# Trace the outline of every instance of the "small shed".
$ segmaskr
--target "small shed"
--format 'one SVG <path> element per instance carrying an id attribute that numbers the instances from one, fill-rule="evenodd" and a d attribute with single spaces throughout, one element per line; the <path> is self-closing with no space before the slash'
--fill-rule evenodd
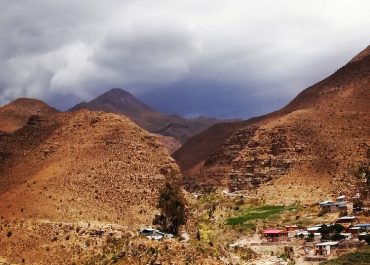
<path id="1" fill-rule="evenodd" d="M 335 251 L 338 247 L 338 241 L 327 241 L 329 242 L 325 242 L 317 243 L 315 246 L 316 255 L 324 256 L 328 256 L 334 253 Z"/>

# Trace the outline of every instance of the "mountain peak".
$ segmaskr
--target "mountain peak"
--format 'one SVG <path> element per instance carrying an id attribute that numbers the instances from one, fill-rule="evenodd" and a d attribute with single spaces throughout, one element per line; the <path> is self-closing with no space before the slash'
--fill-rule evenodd
<path id="1" fill-rule="evenodd" d="M 109 112 L 124 115 L 129 118 L 141 127 L 153 133 L 160 134 L 166 136 L 171 136 L 182 143 L 186 141 L 189 137 L 218 122 L 220 120 L 203 117 L 192 119 L 187 119 L 174 115 L 163 114 L 150 108 L 130 93 L 120 88 L 113 88 L 94 99 L 89 102 L 82 102 L 74 106 L 70 111 L 85 109 Z"/>
<path id="2" fill-rule="evenodd" d="M 103 94 L 101 95 L 128 95 L 133 96 L 132 94 L 127 91 L 120 88 L 113 88 Z"/>

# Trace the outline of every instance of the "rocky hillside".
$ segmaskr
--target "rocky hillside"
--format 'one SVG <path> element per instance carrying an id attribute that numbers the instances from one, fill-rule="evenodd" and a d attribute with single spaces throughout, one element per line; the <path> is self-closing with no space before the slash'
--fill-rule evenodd
<path id="1" fill-rule="evenodd" d="M 187 139 L 214 124 L 220 121 L 216 119 L 202 117 L 193 119 L 187 119 L 174 115 L 169 115 L 163 114 L 152 109 L 141 102 L 129 93 L 121 89 L 115 88 L 101 95 L 89 102 L 81 102 L 69 110 L 72 111 L 83 109 L 96 110 L 125 115 L 141 127 L 151 132 L 165 136 L 171 136 L 181 143 L 184 143 Z"/>
<path id="2" fill-rule="evenodd" d="M 71 113 L 61 113 L 50 116 L 32 116 L 24 127 L 10 134 L 4 133 L 0 135 L 0 198 L 2 202 L 0 206 L 0 215 L 7 217 L 18 217 L 22 218 L 35 217 L 45 219 L 69 221 L 74 220 L 100 220 L 122 224 L 133 225 L 151 223 L 151 219 L 156 211 L 156 203 L 159 189 L 166 180 L 166 176 L 171 172 L 178 172 L 177 166 L 159 142 L 157 138 L 138 127 L 128 119 L 122 116 L 100 112 L 79 111 Z"/>
<path id="3" fill-rule="evenodd" d="M 196 136 L 183 145 L 174 155 L 178 163 L 183 169 L 189 189 L 227 187 L 231 190 L 248 190 L 261 193 L 260 195 L 275 201 L 314 201 L 328 193 L 340 190 L 353 190 L 357 181 L 355 173 L 359 165 L 369 161 L 370 151 L 370 57 L 368 48 L 331 76 L 305 90 L 283 109 L 265 116 L 248 121 L 241 125 L 236 123 L 228 132 L 218 130 L 216 125 L 208 130 L 207 135 L 219 134 L 223 144 L 213 140 L 215 136 L 209 140 L 201 135 Z M 199 146 L 206 147 L 212 146 L 213 152 L 197 151 Z M 201 156 L 196 156 L 189 162 L 189 154 L 201 152 Z"/>
<path id="4" fill-rule="evenodd" d="M 27 122 L 30 116 L 35 115 L 49 115 L 53 114 L 58 111 L 53 108 L 49 107 L 48 105 L 41 101 L 37 100 L 24 98 L 20 98 L 0 108 L 0 131 L 7 132 L 11 132 L 16 130 L 24 126 Z"/>

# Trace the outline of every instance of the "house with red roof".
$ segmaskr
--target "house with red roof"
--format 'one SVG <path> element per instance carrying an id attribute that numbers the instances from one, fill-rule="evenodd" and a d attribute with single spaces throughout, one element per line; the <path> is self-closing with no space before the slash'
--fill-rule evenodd
<path id="1" fill-rule="evenodd" d="M 262 232 L 264 238 L 269 242 L 276 242 L 287 241 L 288 237 L 287 235 L 287 231 L 283 230 L 275 229 L 267 229 Z"/>

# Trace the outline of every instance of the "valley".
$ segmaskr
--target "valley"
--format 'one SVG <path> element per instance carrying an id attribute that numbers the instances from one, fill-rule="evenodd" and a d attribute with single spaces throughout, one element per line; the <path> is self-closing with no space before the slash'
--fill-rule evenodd
<path id="1" fill-rule="evenodd" d="M 370 46 L 331 76 L 304 90 L 285 107 L 272 113 L 244 121 L 223 121 L 205 118 L 187 119 L 154 111 L 123 90 L 114 89 L 87 103 L 82 103 L 65 112 L 60 112 L 38 100 L 18 99 L 0 108 L 0 264 L 248 264 L 336 264 L 355 257 L 360 262 L 369 262 L 370 224 Z M 169 234 L 156 240 L 143 235 L 142 229 L 154 227 Z"/>

